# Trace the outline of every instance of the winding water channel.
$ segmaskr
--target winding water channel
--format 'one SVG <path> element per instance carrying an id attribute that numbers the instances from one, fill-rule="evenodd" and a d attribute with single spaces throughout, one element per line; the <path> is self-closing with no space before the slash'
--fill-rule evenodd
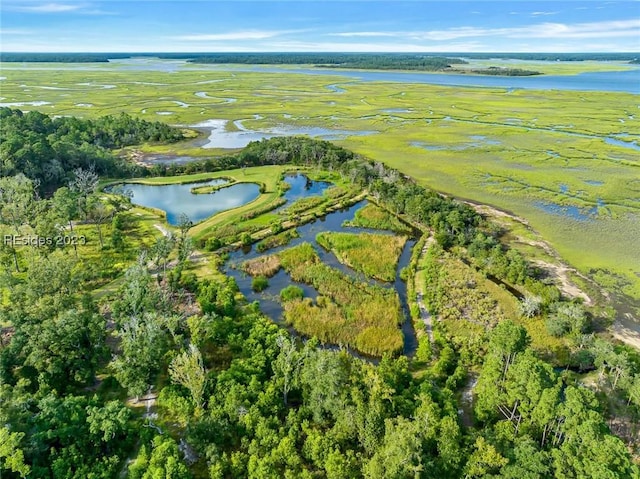
<path id="1" fill-rule="evenodd" d="M 393 283 L 387 283 L 368 278 L 339 262 L 335 255 L 321 247 L 315 240 L 317 234 L 321 232 L 337 232 L 385 234 L 392 236 L 393 232 L 362 228 L 342 226 L 344 222 L 353 219 L 356 211 L 366 205 L 368 201 L 364 200 L 345 209 L 331 213 L 310 223 L 297 227 L 299 237 L 292 240 L 289 244 L 271 249 L 265 252 L 258 252 L 255 245 L 249 249 L 233 251 L 224 266 L 224 272 L 235 279 L 240 290 L 249 302 L 258 301 L 262 311 L 277 323 L 283 325 L 283 308 L 278 298 L 281 290 L 285 287 L 292 284 L 299 286 L 304 291 L 305 297 L 315 300 L 319 294 L 313 286 L 293 281 L 288 273 L 282 270 L 269 279 L 269 286 L 258 294 L 251 289 L 252 277 L 240 270 L 240 265 L 245 261 L 262 256 L 270 255 L 305 242 L 312 244 L 322 262 L 355 279 L 386 288 L 393 288 L 398 294 L 405 319 L 401 327 L 404 339 L 403 354 L 412 356 L 417 348 L 417 341 L 409 313 L 406 284 L 400 277 L 401 270 L 409 264 L 415 240 L 411 239 L 407 241 L 400 256 L 396 271 L 396 277 Z M 280 208 L 285 208 L 295 199 L 322 194 L 324 190 L 331 186 L 331 183 L 310 181 L 302 174 L 286 176 L 285 181 L 291 185 L 284 197 L 288 202 Z M 352 354 L 357 355 L 354 351 L 350 350 Z"/>

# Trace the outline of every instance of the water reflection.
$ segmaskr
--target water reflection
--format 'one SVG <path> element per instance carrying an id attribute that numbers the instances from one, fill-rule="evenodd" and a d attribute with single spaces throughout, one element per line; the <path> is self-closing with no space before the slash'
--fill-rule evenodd
<path id="1" fill-rule="evenodd" d="M 201 221 L 218 212 L 238 207 L 256 199 L 259 195 L 259 185 L 252 183 L 240 183 L 222 188 L 210 194 L 193 194 L 190 189 L 196 186 L 203 186 L 207 185 L 216 186 L 224 185 L 227 180 L 219 179 L 198 183 L 163 185 L 126 184 L 126 189 L 133 193 L 132 202 L 137 205 L 159 209 L 165 211 L 167 222 L 172 225 L 177 225 L 181 214 L 186 214 L 189 219 L 195 223 Z"/>

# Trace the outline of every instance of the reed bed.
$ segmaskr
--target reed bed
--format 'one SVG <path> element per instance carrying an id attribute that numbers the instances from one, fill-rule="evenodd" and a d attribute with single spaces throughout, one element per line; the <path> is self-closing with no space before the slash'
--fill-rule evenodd
<path id="1" fill-rule="evenodd" d="M 352 233 L 323 232 L 316 235 L 316 241 L 324 248 L 333 252 L 340 262 L 369 277 L 388 282 L 394 281 L 399 257 L 407 240 L 406 236 L 379 235 L 367 233 L 356 234 Z"/>

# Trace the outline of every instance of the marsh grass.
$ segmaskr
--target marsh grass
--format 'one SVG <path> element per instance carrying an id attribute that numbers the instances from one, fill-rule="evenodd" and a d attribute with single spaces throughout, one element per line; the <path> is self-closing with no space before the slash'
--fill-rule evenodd
<path id="1" fill-rule="evenodd" d="M 424 289 L 427 305 L 434 316 L 453 332 L 461 332 L 468 331 L 470 335 L 477 331 L 491 328 L 501 321 L 514 314 L 517 300 L 508 294 L 497 297 L 495 289 L 490 281 L 460 260 L 445 252 L 431 248 L 425 258 L 424 263 L 423 277 L 426 282 Z"/>
<path id="2" fill-rule="evenodd" d="M 321 232 L 316 237 L 316 241 L 324 248 L 333 252 L 340 262 L 350 267 L 356 271 L 361 272 L 368 277 L 388 282 L 394 281 L 399 257 L 407 240 L 407 236 L 378 235 L 367 233 L 358 233 Z"/>
<path id="3" fill-rule="evenodd" d="M 310 196 L 312 197 L 300 198 L 295 201 L 282 212 L 282 215 L 291 216 L 295 216 L 317 207 L 322 204 L 326 202 L 326 198 L 319 196 Z"/>
<path id="4" fill-rule="evenodd" d="M 639 263 L 637 182 L 638 154 L 635 150 L 605 143 L 603 137 L 613 137 L 628 141 L 638 140 L 640 128 L 637 95 L 627 93 L 487 88 L 401 84 L 378 82 L 350 82 L 339 95 L 324 88 L 329 83 L 344 82 L 345 76 L 303 75 L 260 72 L 187 70 L 175 74 L 158 71 L 122 71 L 111 65 L 99 66 L 98 71 L 84 71 L 76 65 L 62 65 L 44 69 L 38 64 L 14 65 L 3 66 L 2 96 L 5 102 L 48 101 L 52 104 L 27 108 L 54 115 L 73 115 L 88 118 L 124 111 L 140 118 L 188 125 L 214 118 L 232 120 L 250 118 L 258 111 L 263 118 L 245 122 L 246 127 L 272 128 L 282 124 L 353 130 L 377 130 L 377 134 L 366 136 L 347 136 L 336 143 L 400 170 L 424 185 L 459 197 L 490 204 L 525 217 L 556 248 L 563 258 L 588 275 L 590 270 L 609 271 L 626 279 L 625 293 L 640 299 Z M 625 65 L 600 62 L 519 62 L 517 66 L 557 74 L 626 69 Z M 580 223 L 536 207 L 538 201 L 589 209 L 598 205 L 598 198 L 605 205 L 591 221 Z M 143 145 L 143 151 L 211 157 L 225 150 L 197 148 L 193 139 L 176 145 Z M 226 222 L 237 222 L 236 210 L 199 225 L 193 233 L 200 237 L 215 234 L 215 227 Z M 272 202 L 275 192 L 267 187 L 268 192 L 244 211 Z M 500 60 L 474 60 L 473 66 L 502 65 Z M 85 82 L 117 85 L 111 89 L 78 85 Z M 205 90 L 219 99 L 199 98 L 194 93 Z M 236 103 L 222 104 L 221 97 L 237 97 Z M 53 86 L 68 90 L 43 90 L 37 86 Z M 203 86 L 199 81 L 223 80 L 219 83 Z M 408 110 L 391 114 L 382 110 L 391 108 Z M 437 149 L 411 146 L 414 141 Z M 172 111 L 170 116 L 157 115 L 157 111 Z M 178 106 L 176 100 L 189 104 L 185 109 Z M 596 136 L 579 137 L 576 133 Z"/>
<path id="5" fill-rule="evenodd" d="M 293 280 L 312 285 L 320 295 L 315 303 L 308 298 L 302 299 L 294 299 L 285 303 L 285 320 L 304 335 L 317 337 L 324 342 L 350 346 L 365 354 L 379 356 L 385 353 L 396 354 L 402 350 L 403 336 L 398 326 L 404 319 L 401 311 L 399 298 L 395 290 L 383 288 L 360 282 L 322 263 L 312 245 L 307 242 L 267 257 L 263 261 L 244 268 L 249 274 L 264 274 L 267 265 L 271 265 L 271 270 L 280 265 L 288 272 Z"/>
<path id="6" fill-rule="evenodd" d="M 270 236 L 262 240 L 256 244 L 256 251 L 263 252 L 273 248 L 286 245 L 296 238 L 300 236 L 296 228 L 292 228 L 292 229 Z"/>
<path id="7" fill-rule="evenodd" d="M 269 278 L 275 275 L 280 270 L 281 266 L 280 258 L 276 255 L 272 255 L 268 256 L 263 256 L 247 261 L 242 264 L 241 269 L 251 276 L 255 277 L 262 276 Z"/>
<path id="8" fill-rule="evenodd" d="M 343 223 L 343 226 L 360 227 L 383 230 L 386 230 L 408 235 L 412 234 L 412 229 L 404 223 L 395 215 L 377 205 L 369 203 L 355 212 L 354 220 L 348 220 Z"/>

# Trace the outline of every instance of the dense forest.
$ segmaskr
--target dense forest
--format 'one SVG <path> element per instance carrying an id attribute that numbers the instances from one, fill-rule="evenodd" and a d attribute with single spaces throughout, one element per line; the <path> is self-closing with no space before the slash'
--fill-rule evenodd
<path id="1" fill-rule="evenodd" d="M 320 67 L 343 68 L 378 69 L 397 69 L 431 71 L 441 71 L 450 69 L 452 64 L 467 64 L 463 59 L 435 56 L 397 54 L 393 55 L 385 54 L 348 54 L 340 53 L 324 54 L 260 53 L 258 54 L 221 54 L 197 57 L 188 61 L 193 63 L 236 64 L 276 64 L 299 65 L 310 64 Z"/>
<path id="2" fill-rule="evenodd" d="M 37 184 L 40 192 L 52 192 L 57 188 L 66 184 L 71 180 L 73 171 L 79 168 L 93 171 L 101 176 L 116 177 L 130 176 L 138 173 L 142 170 L 113 154 L 111 150 L 145 142 L 174 142 L 183 139 L 182 131 L 160 122 L 152 122 L 136 119 L 124 113 L 114 116 L 106 116 L 93 120 L 81 120 L 71 117 L 52 118 L 39 112 L 24 113 L 20 110 L 3 107 L 0 110 L 0 176 L 5 177 L 22 173 Z"/>
<path id="3" fill-rule="evenodd" d="M 385 356 L 376 364 L 343 352 L 320 349 L 317 340 L 295 338 L 262 315 L 257 304 L 246 303 L 233 279 L 218 274 L 203 280 L 186 271 L 190 252 L 189 224 L 181 224 L 175 238 L 159 237 L 154 244 L 142 245 L 131 242 L 139 218 L 127 211 L 127 204 L 98 190 L 96 177 L 75 165 L 69 182 L 48 183 L 56 192 L 48 198 L 37 195 L 37 144 L 57 120 L 4 112 L 13 123 L 13 137 L 25 154 L 0 181 L 0 227 L 3 232 L 45 232 L 67 224 L 104 230 L 94 255 L 84 255 L 71 247 L 17 248 L 4 244 L 0 250 L 0 326 L 0 471 L 3 477 L 64 478 L 341 478 L 391 479 L 396 478 L 640 478 L 626 443 L 610 431 L 619 416 L 632 428 L 640 420 L 640 355 L 634 350 L 608 342 L 581 303 L 567 300 L 516 252 L 500 243 L 500 232 L 471 207 L 421 187 L 400 172 L 327 142 L 300 137 L 261 140 L 234 155 L 181 166 L 155 167 L 146 174 L 163 175 L 273 164 L 305 166 L 335 172 L 364 189 L 388 210 L 430 231 L 436 243 L 424 266 L 429 288 L 426 299 L 432 312 L 448 318 L 446 258 L 457 255 L 470 261 L 481 273 L 525 291 L 518 316 L 486 319 L 478 334 L 461 340 L 441 321 L 435 323 L 433 344 L 427 338 L 414 358 Z M 524 322 L 544 316 L 549 329 L 572 345 L 566 356 L 534 349 Z M 133 257 L 111 296 L 92 296 L 91 284 L 108 257 L 121 261 Z M 474 376 L 477 382 L 471 418 L 460 415 L 463 388 Z M 126 136 L 111 132 L 99 148 L 120 146 Z M 75 119 L 78 134 L 101 122 Z M 617 411 L 605 409 L 609 395 L 622 398 Z M 157 402 L 152 415 L 145 408 L 153 396 Z M 591 383 L 583 382 L 580 373 L 593 371 Z"/>
<path id="4" fill-rule="evenodd" d="M 499 76 L 533 76 L 542 74 L 536 71 L 516 68 L 503 68 L 497 67 L 491 66 L 493 67 L 479 69 L 463 70 L 458 71 L 457 73 L 463 73 L 468 72 L 476 74 Z"/>
<path id="5" fill-rule="evenodd" d="M 117 59 L 130 58 L 132 54 L 124 53 L 47 53 L 25 52 L 0 52 L 0 62 L 31 62 L 54 63 L 103 63 L 107 62 L 111 59 Z"/>

